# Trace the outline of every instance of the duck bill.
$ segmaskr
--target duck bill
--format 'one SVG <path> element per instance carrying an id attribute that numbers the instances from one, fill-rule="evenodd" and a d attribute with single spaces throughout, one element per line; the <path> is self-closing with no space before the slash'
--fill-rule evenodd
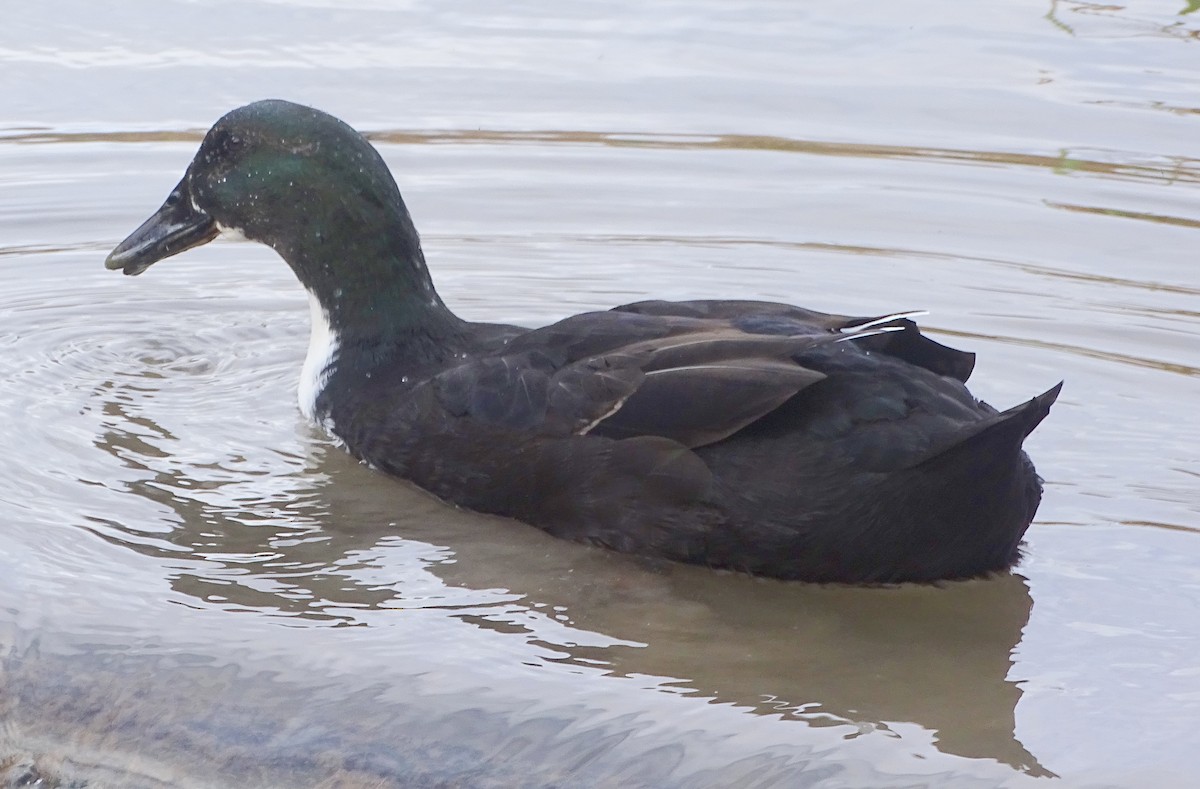
<path id="1" fill-rule="evenodd" d="M 158 210 L 114 249 L 104 262 L 108 270 L 122 270 L 125 275 L 138 275 L 156 262 L 213 240 L 220 232 L 214 219 L 195 206 L 190 194 L 185 176 Z"/>

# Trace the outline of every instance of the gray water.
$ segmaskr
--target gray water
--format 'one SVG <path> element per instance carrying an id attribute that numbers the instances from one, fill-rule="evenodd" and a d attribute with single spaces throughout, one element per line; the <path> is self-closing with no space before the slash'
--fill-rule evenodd
<path id="1" fill-rule="evenodd" d="M 1200 771 L 1200 108 L 1200 10 L 1183 0 L 1110 5 L 1073 2 L 774 3 L 172 2 L 29 3 L 10 9 L 0 30 L 0 647 L 0 780 L 74 786 L 820 786 L 1192 786 Z M 925 308 L 935 338 L 979 354 L 973 391 L 1004 408 L 1065 379 L 1064 396 L 1027 445 L 1047 483 L 1045 499 L 1016 573 L 938 588 L 853 589 L 770 582 L 687 567 L 660 567 L 551 539 L 525 526 L 455 510 L 354 463 L 298 415 L 294 388 L 308 333 L 305 295 L 272 251 L 217 243 L 160 264 L 135 281 L 103 270 L 104 254 L 162 202 L 208 126 L 229 108 L 271 95 L 313 104 L 370 133 L 399 179 L 444 299 L 465 318 L 535 324 L 642 298 L 766 298 L 852 315 Z"/>

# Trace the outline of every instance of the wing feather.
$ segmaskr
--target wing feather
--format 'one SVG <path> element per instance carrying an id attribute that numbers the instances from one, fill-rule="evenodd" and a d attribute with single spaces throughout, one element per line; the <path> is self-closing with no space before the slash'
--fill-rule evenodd
<path id="1" fill-rule="evenodd" d="M 529 334 L 497 355 L 469 360 L 436 376 L 433 384 L 439 400 L 450 416 L 476 419 L 491 425 L 552 436 L 593 434 L 617 438 L 659 436 L 693 448 L 721 441 L 759 419 L 826 375 L 797 363 L 798 356 L 815 347 L 849 340 L 871 341 L 876 334 L 905 331 L 901 316 L 855 321 L 838 329 L 810 326 L 793 334 L 749 332 L 725 320 L 699 319 L 690 316 L 645 318 L 610 312 L 579 316 Z M 630 321 L 626 335 L 619 329 Z"/>

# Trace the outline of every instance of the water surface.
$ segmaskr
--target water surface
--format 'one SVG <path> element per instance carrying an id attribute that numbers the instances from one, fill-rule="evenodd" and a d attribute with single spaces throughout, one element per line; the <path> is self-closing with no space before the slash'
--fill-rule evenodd
<path id="1" fill-rule="evenodd" d="M 22 7 L 0 33 L 0 404 L 0 503 L 1 775 L 99 786 L 896 786 L 1188 786 L 1200 767 L 1200 421 L 1200 282 L 1195 255 L 1200 227 L 1200 12 L 1180 2 L 971 4 L 931 1 L 860 9 L 837 3 L 510 4 L 393 2 L 64 3 Z M 1002 408 L 1066 379 L 1064 396 L 1027 445 L 1048 487 L 1017 572 L 978 582 L 878 590 L 807 586 L 644 562 L 554 540 L 522 525 L 459 511 L 358 465 L 302 421 L 293 390 L 308 336 L 304 293 L 271 251 L 217 243 L 158 265 L 135 281 L 103 270 L 105 253 L 162 202 L 211 122 L 233 106 L 274 95 L 335 112 L 371 136 L 399 178 L 443 298 L 466 318 L 534 324 L 642 298 L 767 298 L 853 315 L 922 308 L 935 338 L 980 354 L 972 390 Z"/>

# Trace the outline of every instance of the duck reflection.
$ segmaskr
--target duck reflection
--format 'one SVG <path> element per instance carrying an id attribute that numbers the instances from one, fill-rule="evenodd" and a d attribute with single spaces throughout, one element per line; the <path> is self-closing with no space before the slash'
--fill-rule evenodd
<path id="1" fill-rule="evenodd" d="M 663 690 L 704 697 L 815 726 L 844 726 L 851 738 L 875 732 L 898 737 L 897 724 L 914 723 L 932 733 L 936 747 L 947 754 L 999 761 L 1030 775 L 1051 775 L 1016 738 L 1014 713 L 1022 689 L 1007 676 L 1033 604 L 1027 584 L 1018 574 L 946 585 L 869 589 L 786 583 L 638 559 L 561 541 L 518 523 L 457 510 L 415 489 L 370 471 L 330 446 L 312 443 L 314 456 L 289 460 L 281 474 L 232 473 L 228 468 L 167 462 L 158 442 L 145 440 L 166 431 L 109 397 L 106 407 L 116 417 L 95 445 L 143 473 L 126 490 L 169 510 L 177 526 L 151 540 L 116 522 L 92 525 L 98 534 L 169 564 L 174 589 L 199 604 L 255 611 L 341 626 L 367 625 L 366 613 L 383 608 L 440 607 L 466 623 L 512 634 L 553 652 L 553 661 L 605 669 L 612 674 L 654 676 Z"/>

